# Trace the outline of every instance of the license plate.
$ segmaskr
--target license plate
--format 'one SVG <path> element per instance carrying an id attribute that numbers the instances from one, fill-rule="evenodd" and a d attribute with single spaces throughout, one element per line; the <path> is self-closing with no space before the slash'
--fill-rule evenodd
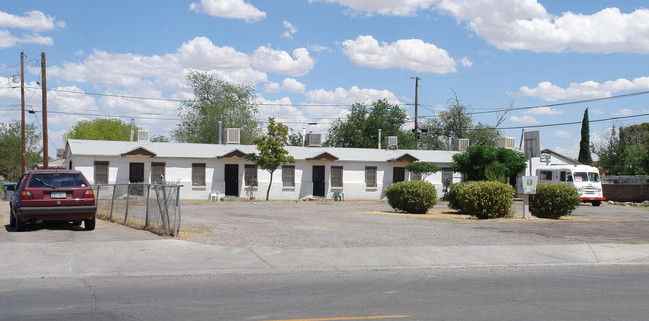
<path id="1" fill-rule="evenodd" d="M 66 192 L 52 192 L 51 194 L 51 198 L 61 199 L 66 198 Z"/>

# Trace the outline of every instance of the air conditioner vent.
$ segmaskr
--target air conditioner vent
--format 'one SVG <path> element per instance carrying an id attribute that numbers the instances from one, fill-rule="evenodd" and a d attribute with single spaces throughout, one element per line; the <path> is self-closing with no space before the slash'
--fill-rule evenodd
<path id="1" fill-rule="evenodd" d="M 320 147 L 322 143 L 322 139 L 321 138 L 322 134 L 318 133 L 308 133 L 310 134 L 306 134 L 304 142 L 306 147 Z"/>
<path id="2" fill-rule="evenodd" d="M 497 146 L 499 147 L 503 147 L 509 149 L 514 149 L 515 147 L 515 138 L 513 137 L 498 137 Z"/>
<path id="3" fill-rule="evenodd" d="M 138 130 L 137 133 L 137 141 L 149 141 L 149 131 L 147 130 Z"/>
<path id="4" fill-rule="evenodd" d="M 386 149 L 397 149 L 398 147 L 398 137 L 396 136 L 386 136 L 384 140 L 386 147 Z"/>
<path id="5" fill-rule="evenodd" d="M 469 146 L 469 139 L 454 139 L 452 142 L 452 146 L 454 151 L 466 151 L 466 150 Z"/>
<path id="6" fill-rule="evenodd" d="M 225 144 L 240 144 L 240 129 L 238 128 L 226 128 L 225 133 Z"/>

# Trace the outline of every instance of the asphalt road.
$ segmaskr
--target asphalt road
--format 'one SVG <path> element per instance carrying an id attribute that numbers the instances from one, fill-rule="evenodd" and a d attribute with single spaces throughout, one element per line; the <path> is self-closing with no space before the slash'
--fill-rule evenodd
<path id="1" fill-rule="evenodd" d="M 87 231 L 69 224 L 43 224 L 31 226 L 28 232 L 16 233 L 6 225 L 0 236 L 0 320 L 347 320 L 370 319 L 397 320 L 642 320 L 648 315 L 649 280 L 646 276 L 649 268 L 649 210 L 615 206 L 580 206 L 568 219 L 554 220 L 512 218 L 492 221 L 479 221 L 451 213 L 440 205 L 427 216 L 414 216 L 394 213 L 384 202 L 345 202 L 339 203 L 225 202 L 183 204 L 183 240 L 174 240 L 99 220 L 95 231 Z M 0 203 L 0 224 L 8 224 L 8 205 Z"/>
<path id="2" fill-rule="evenodd" d="M 526 320 L 646 320 L 648 313 L 649 282 L 646 266 L 608 266 L 516 267 L 370 271 L 231 274 L 161 277 L 101 277 L 0 280 L 0 319 L 5 320 L 300 320 L 306 321 L 321 320 Z"/>

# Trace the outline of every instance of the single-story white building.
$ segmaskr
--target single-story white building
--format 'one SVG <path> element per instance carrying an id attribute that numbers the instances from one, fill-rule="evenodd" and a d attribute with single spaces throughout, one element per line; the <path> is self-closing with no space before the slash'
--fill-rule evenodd
<path id="1" fill-rule="evenodd" d="M 65 168 L 81 170 L 92 184 L 110 184 L 136 182 L 151 183 L 163 182 L 182 185 L 180 199 L 208 200 L 212 194 L 246 198 L 264 198 L 270 181 L 270 173 L 259 168 L 244 158 L 245 154 L 258 152 L 255 145 L 198 144 L 142 141 L 102 141 L 69 139 L 64 154 Z M 412 179 L 411 175 L 403 168 L 406 164 L 417 161 L 434 163 L 443 170 L 425 178 L 437 188 L 439 198 L 443 196 L 448 185 L 461 181 L 461 174 L 451 172 L 450 165 L 455 151 L 408 150 L 390 149 L 372 149 L 286 146 L 286 150 L 295 158 L 295 164 L 284 164 L 274 172 L 270 195 L 271 200 L 297 200 L 311 196 L 317 198 L 333 198 L 335 193 L 342 192 L 346 200 L 379 200 L 385 198 L 384 190 L 392 183 Z"/>

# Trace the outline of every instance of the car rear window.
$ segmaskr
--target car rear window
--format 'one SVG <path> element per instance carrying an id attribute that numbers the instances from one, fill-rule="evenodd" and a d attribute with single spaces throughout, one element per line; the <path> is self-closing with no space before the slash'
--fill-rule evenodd
<path id="1" fill-rule="evenodd" d="M 28 188 L 63 188 L 86 187 L 86 181 L 83 176 L 79 173 L 36 173 L 32 175 L 28 184 Z"/>

